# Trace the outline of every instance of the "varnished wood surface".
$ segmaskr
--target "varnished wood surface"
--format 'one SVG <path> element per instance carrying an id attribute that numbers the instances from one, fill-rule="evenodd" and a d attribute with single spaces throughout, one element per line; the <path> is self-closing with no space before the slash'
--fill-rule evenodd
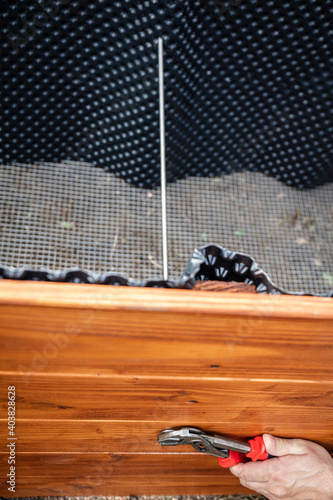
<path id="1" fill-rule="evenodd" d="M 129 453 L 79 454 L 59 454 L 55 453 L 39 454 L 23 453 L 20 458 L 20 482 L 28 493 L 42 495 L 43 489 L 53 496 L 61 494 L 65 485 L 70 495 L 78 491 L 85 495 L 89 495 L 91 490 L 105 495 L 116 486 L 121 495 L 140 494 L 162 494 L 167 488 L 173 494 L 178 491 L 186 492 L 209 491 L 213 494 L 217 494 L 227 485 L 230 490 L 247 492 L 250 491 L 239 487 L 237 479 L 227 470 L 218 466 L 216 458 L 208 455 L 203 456 L 198 459 L 197 453 L 184 455 L 175 453 L 162 455 L 154 454 Z M 6 458 L 5 454 L 0 454 L 0 465 L 2 470 L 6 465 Z M 193 475 L 196 479 L 195 487 L 193 483 Z M 47 476 L 47 485 L 44 483 Z"/>
<path id="2" fill-rule="evenodd" d="M 64 307 L 0 306 L 0 339 L 2 350 L 0 357 L 2 370 L 9 373 L 19 373 L 26 382 L 31 372 L 106 376 L 115 375 L 133 375 L 171 377 L 243 379 L 333 381 L 332 347 L 333 343 L 333 321 L 326 319 L 304 320 L 262 317 L 220 315 L 204 313 L 178 313 L 107 310 L 103 309 L 95 311 Z"/>
<path id="3" fill-rule="evenodd" d="M 187 447 L 160 447 L 155 438 L 163 428 L 189 425 L 243 440 L 266 431 L 285 437 L 298 437 L 314 440 L 333 452 L 332 412 L 333 358 L 333 302 L 329 299 L 269 296 L 180 290 L 137 289 L 88 285 L 58 284 L 1 281 L 0 287 L 0 407 L 6 412 L 7 385 L 15 385 L 17 394 L 18 477 L 16 494 L 4 494 L 6 487 L 2 478 L 0 495 L 5 496 L 166 494 L 215 494 L 245 492 L 236 478 L 216 465 L 216 458 L 204 456 Z M 6 439 L 0 439 L 0 469 L 6 468 Z M 0 436 L 7 436 L 5 418 L 0 418 Z"/>
<path id="4" fill-rule="evenodd" d="M 186 447 L 170 448 L 160 446 L 156 441 L 157 434 L 168 427 L 193 426 L 201 428 L 207 431 L 221 433 L 233 438 L 244 440 L 267 431 L 287 438 L 300 437 L 315 441 L 333 452 L 333 441 L 331 415 L 326 411 L 322 418 L 320 409 L 317 409 L 315 417 L 304 419 L 298 415 L 291 417 L 289 408 L 289 415 L 285 412 L 284 421 L 272 420 L 262 420 L 238 421 L 232 422 L 221 419 L 217 421 L 203 422 L 202 420 L 186 419 L 183 414 L 176 420 L 156 421 L 152 420 L 144 421 L 87 420 L 43 420 L 39 419 L 27 420 L 19 420 L 17 426 L 19 440 L 19 453 L 49 453 L 50 451 L 58 453 L 88 453 L 92 451 L 100 453 L 104 452 L 125 453 L 150 453 L 164 455 L 171 453 L 186 455 L 191 452 L 191 448 Z M 0 421 L 0 429 L 6 433 L 6 426 L 4 421 Z M 5 453 L 6 442 L 0 445 L 0 452 Z M 203 460 L 201 455 L 197 460 Z"/>
<path id="5" fill-rule="evenodd" d="M 198 453 L 193 450 L 185 454 L 177 451 L 162 454 L 152 453 L 133 453 L 124 451 L 123 453 L 92 453 L 80 454 L 68 453 L 64 454 L 58 453 L 23 453 L 20 462 L 20 472 L 22 476 L 28 477 L 32 475 L 41 476 L 46 474 L 50 477 L 64 476 L 69 478 L 77 476 L 78 467 L 82 476 L 88 475 L 95 477 L 107 475 L 127 476 L 138 476 L 150 474 L 151 478 L 160 478 L 162 472 L 167 477 L 191 477 L 192 475 L 215 478 L 216 481 L 222 478 L 233 478 L 228 469 L 224 469 L 219 466 L 215 457 L 208 455 L 202 455 L 198 461 Z M 6 454 L 0 454 L 0 462 L 2 468 L 6 462 Z M 187 469 L 180 467 L 184 462 L 186 460 Z"/>
<path id="6" fill-rule="evenodd" d="M 285 296 L 250 294 L 225 294 L 221 301 L 221 294 L 217 292 L 206 293 L 195 290 L 182 290 L 122 287 L 95 285 L 82 285 L 67 283 L 28 282 L 11 280 L 2 280 L 0 284 L 0 304 L 16 304 L 14 305 L 73 307 L 79 310 L 85 309 L 96 310 L 106 309 L 111 310 L 174 312 L 196 313 L 201 314 L 206 313 L 222 315 L 254 316 L 313 319 L 319 318 L 333 320 L 333 303 L 332 298 Z"/>
<path id="7" fill-rule="evenodd" d="M 149 467 L 145 469 L 138 470 L 124 476 L 106 474 L 101 477 L 81 474 L 79 471 L 74 478 L 63 476 L 23 476 L 17 480 L 17 490 L 25 492 L 25 496 L 34 497 L 48 496 L 55 497 L 62 496 L 64 490 L 68 496 L 114 495 L 114 491 L 120 492 L 117 495 L 203 495 L 207 494 L 218 495 L 225 490 L 231 494 L 244 493 L 254 493 L 240 485 L 236 477 L 216 476 L 189 476 L 185 475 L 168 477 L 163 475 L 151 477 Z M 186 467 L 183 461 L 182 470 Z M 160 468 L 163 470 L 163 463 Z"/>
<path id="8" fill-rule="evenodd" d="M 197 379 L 193 380 L 128 377 L 64 377 L 56 375 L 49 377 L 35 374 L 26 386 L 19 376 L 12 376 L 11 381 L 17 388 L 20 421 L 18 425 L 21 429 L 20 451 L 42 452 L 63 451 L 62 444 L 58 439 L 59 430 L 65 437 L 67 452 L 90 451 L 97 433 L 108 439 L 95 444 L 100 452 L 108 452 L 112 448 L 120 452 L 141 450 L 163 453 L 171 449 L 157 444 L 156 435 L 166 426 L 196 425 L 212 432 L 222 432 L 232 437 L 240 436 L 249 437 L 254 433 L 279 432 L 281 436 L 312 438 L 315 431 L 317 441 L 324 443 L 333 451 L 333 433 L 327 433 L 328 429 L 325 423 L 330 423 L 333 383 L 304 383 L 280 382 Z M 2 385 L 0 403 L 5 407 L 6 387 Z M 140 431 L 139 436 L 129 434 L 135 421 Z M 323 423 L 319 428 L 317 423 L 318 407 Z M 294 405 L 292 422 L 289 418 L 290 406 Z M 35 429 L 33 442 L 29 443 L 29 434 Z M 181 447 L 176 450 L 187 453 L 191 448 Z M 130 441 L 122 440 L 124 430 Z M 38 428 L 44 430 L 38 434 Z M 34 419 L 39 420 L 35 426 Z M 92 421 L 94 426 L 89 426 Z"/>

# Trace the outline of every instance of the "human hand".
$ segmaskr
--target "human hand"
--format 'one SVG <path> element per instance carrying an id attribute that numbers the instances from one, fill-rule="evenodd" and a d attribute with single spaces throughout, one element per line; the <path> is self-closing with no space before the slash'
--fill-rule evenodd
<path id="1" fill-rule="evenodd" d="M 333 500 L 333 460 L 329 453 L 322 447 L 312 442 L 299 439 L 282 439 L 264 433 L 263 437 L 266 449 L 269 454 L 280 458 L 274 458 L 264 461 L 241 463 L 230 468 L 231 472 L 238 477 L 242 485 L 265 496 L 270 500 Z"/>

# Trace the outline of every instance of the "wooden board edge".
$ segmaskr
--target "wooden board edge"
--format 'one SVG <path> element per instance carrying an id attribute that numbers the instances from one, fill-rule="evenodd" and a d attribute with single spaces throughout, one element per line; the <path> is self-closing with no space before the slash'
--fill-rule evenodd
<path id="1" fill-rule="evenodd" d="M 1 280 L 0 285 L 0 306 L 7 305 L 49 307 L 80 308 L 96 310 L 131 310 L 151 312 L 161 312 L 224 315 L 299 319 L 333 319 L 333 299 L 328 297 L 288 296 L 265 295 L 240 293 L 236 294 L 231 293 L 207 292 L 190 290 L 125 287 L 67 283 L 57 283 L 5 280 Z"/>

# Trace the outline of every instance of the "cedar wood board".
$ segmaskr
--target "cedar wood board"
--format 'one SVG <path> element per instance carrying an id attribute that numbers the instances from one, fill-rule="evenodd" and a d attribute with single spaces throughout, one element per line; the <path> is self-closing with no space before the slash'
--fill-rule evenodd
<path id="1" fill-rule="evenodd" d="M 0 283 L 0 402 L 1 406 L 0 443 L 1 497 L 43 496 L 136 495 L 196 495 L 246 493 L 229 471 L 219 467 L 215 457 L 201 454 L 187 446 L 161 447 L 156 440 L 157 434 L 166 427 L 193 426 L 242 440 L 267 432 L 284 437 L 297 437 L 314 440 L 333 452 L 332 412 L 333 354 L 333 300 L 328 298 L 244 294 L 54 283 L 20 282 L 5 280 Z M 16 493 L 7 492 L 6 475 L 9 471 L 7 441 L 7 402 L 8 386 L 16 386 Z"/>

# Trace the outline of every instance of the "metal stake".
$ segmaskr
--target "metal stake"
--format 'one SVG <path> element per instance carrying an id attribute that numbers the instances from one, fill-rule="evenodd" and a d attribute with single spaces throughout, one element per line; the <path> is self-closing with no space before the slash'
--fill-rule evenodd
<path id="1" fill-rule="evenodd" d="M 163 52 L 163 39 L 159 36 L 158 43 L 159 76 L 159 98 L 160 120 L 160 145 L 161 167 L 161 194 L 162 216 L 162 232 L 163 254 L 163 274 L 164 280 L 168 280 L 168 258 L 167 235 L 167 221 L 166 198 L 166 166 L 165 143 L 165 125 L 164 102 L 164 75 Z"/>

